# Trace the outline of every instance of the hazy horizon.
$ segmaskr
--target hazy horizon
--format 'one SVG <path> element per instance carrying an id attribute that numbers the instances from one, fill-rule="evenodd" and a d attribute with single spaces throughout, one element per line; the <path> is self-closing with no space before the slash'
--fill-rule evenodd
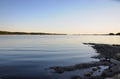
<path id="1" fill-rule="evenodd" d="M 120 9 L 119 11 L 120 5 L 120 1 L 118 0 L 68 0 L 70 1 L 66 0 L 0 0 L 0 30 L 4 31 L 8 31 L 17 32 L 15 31 L 22 32 L 37 32 L 56 33 L 77 34 L 107 34 L 111 32 L 116 33 L 120 31 Z"/>

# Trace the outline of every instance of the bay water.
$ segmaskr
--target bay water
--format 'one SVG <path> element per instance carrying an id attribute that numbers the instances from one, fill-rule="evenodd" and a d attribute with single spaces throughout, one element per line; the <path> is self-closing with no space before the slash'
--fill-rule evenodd
<path id="1" fill-rule="evenodd" d="M 73 65 L 81 63 L 85 63 L 93 61 L 99 61 L 96 59 L 90 57 L 97 55 L 98 55 L 94 49 L 87 45 L 82 44 L 85 43 L 93 43 L 112 44 L 120 44 L 120 36 L 116 36 L 100 35 L 1 35 L 0 38 L 0 78 L 3 79 L 67 79 L 71 76 L 75 74 L 83 74 L 84 70 L 83 68 L 80 73 L 78 70 L 72 72 L 66 72 L 62 74 L 53 73 L 55 72 L 53 70 L 49 70 L 48 68 L 54 66 L 66 66 Z"/>

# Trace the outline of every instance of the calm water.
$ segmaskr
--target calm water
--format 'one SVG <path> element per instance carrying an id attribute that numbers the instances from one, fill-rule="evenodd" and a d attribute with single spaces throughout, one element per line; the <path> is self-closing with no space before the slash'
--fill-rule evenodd
<path id="1" fill-rule="evenodd" d="M 99 36 L 77 35 L 52 35 L 43 35 L 39 36 L 35 35 L 9 35 L 3 36 L 5 35 L 1 36 L 0 37 L 0 78 L 5 79 L 59 79 L 63 78 L 62 79 L 68 78 L 67 79 L 72 75 L 77 74 L 82 74 L 83 71 L 84 73 L 84 68 L 81 73 L 80 69 L 79 71 L 67 72 L 66 72 L 63 74 L 57 74 L 52 70 L 45 70 L 48 68 L 52 66 L 64 66 L 71 65 L 93 61 L 98 61 L 95 59 L 93 59 L 90 57 L 98 54 L 95 51 L 95 50 L 88 46 L 83 44 L 84 42 L 91 43 L 96 43 L 115 44 L 120 44 L 120 36 Z"/>

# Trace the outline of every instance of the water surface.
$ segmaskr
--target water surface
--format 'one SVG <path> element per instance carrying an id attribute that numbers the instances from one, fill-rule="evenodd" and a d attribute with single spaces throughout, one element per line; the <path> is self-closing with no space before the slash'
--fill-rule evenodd
<path id="1" fill-rule="evenodd" d="M 66 72 L 63 74 L 57 74 L 52 70 L 45 70 L 48 68 L 52 66 L 65 66 L 72 65 L 80 63 L 85 63 L 93 61 L 97 61 L 97 59 L 94 59 L 90 57 L 96 55 L 97 55 L 96 51 L 89 46 L 82 44 L 85 43 L 95 43 L 114 44 L 120 44 L 120 37 L 118 36 L 101 36 L 83 35 L 1 35 L 0 38 L 0 78 L 7 79 L 62 79 L 68 78 L 72 75 L 77 73 L 78 74 L 83 74 L 81 73 L 85 70 L 84 69 L 78 73 L 78 71 L 70 72 Z"/>

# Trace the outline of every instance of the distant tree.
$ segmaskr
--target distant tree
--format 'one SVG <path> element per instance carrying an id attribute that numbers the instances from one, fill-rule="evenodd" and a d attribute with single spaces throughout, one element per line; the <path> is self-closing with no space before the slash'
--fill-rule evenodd
<path id="1" fill-rule="evenodd" d="M 120 31 L 119 33 L 116 33 L 116 35 L 120 35 Z"/>
<path id="2" fill-rule="evenodd" d="M 109 33 L 109 35 L 114 35 L 114 33 Z"/>

